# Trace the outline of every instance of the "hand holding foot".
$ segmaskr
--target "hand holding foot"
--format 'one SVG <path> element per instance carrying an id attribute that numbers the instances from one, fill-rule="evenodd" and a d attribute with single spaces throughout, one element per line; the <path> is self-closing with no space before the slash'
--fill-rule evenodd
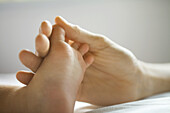
<path id="1" fill-rule="evenodd" d="M 128 50 L 122 47 L 103 36 L 94 34 L 87 31 L 83 29 L 69 23 L 60 17 L 56 17 L 56 23 L 64 29 L 66 33 L 66 37 L 71 40 L 82 43 L 86 43 L 89 44 L 90 48 L 90 52 L 87 54 L 91 54 L 93 55 L 95 60 L 93 64 L 88 68 L 86 72 L 82 83 L 78 94 L 78 100 L 88 102 L 93 104 L 102 105 L 107 105 L 120 103 L 135 100 L 140 97 L 138 97 L 138 96 L 140 81 L 138 81 L 141 76 L 137 73 L 139 73 L 138 61 L 132 53 Z M 35 61 L 33 62 L 37 62 L 34 66 L 35 67 L 30 69 L 35 70 L 38 68 L 39 62 Z M 28 63 L 24 62 L 24 57 L 22 57 L 21 60 L 29 69 Z M 23 77 L 21 73 L 17 76 L 21 76 Z M 104 100 L 100 97 L 105 97 L 105 99 Z M 78 45 L 75 42 L 74 46 Z"/>
<path id="2" fill-rule="evenodd" d="M 156 80 L 160 82 L 155 82 L 155 79 L 151 83 L 151 78 L 155 78 L 149 76 L 145 73 L 147 66 L 144 66 L 130 51 L 111 41 L 107 37 L 91 33 L 77 26 L 73 25 L 69 23 L 65 20 L 60 17 L 56 17 L 56 23 L 64 29 L 66 33 L 66 37 L 71 40 L 81 43 L 87 43 L 90 47 L 90 51 L 87 53 L 93 55 L 95 60 L 93 64 L 88 68 L 86 72 L 78 94 L 78 100 L 81 101 L 87 102 L 98 105 L 108 105 L 121 103 L 135 100 L 143 98 L 156 93 L 157 92 L 165 91 L 168 87 L 156 90 L 155 86 L 164 81 Z M 38 69 L 39 64 L 40 64 L 38 60 L 23 60 L 26 58 L 23 56 L 21 60 L 27 67 L 33 70 Z M 27 62 L 35 62 L 34 67 L 29 66 Z M 19 78 L 24 78 L 23 74 L 18 74 L 19 81 L 23 81 Z M 29 80 L 23 79 L 27 81 L 31 80 L 32 75 Z M 148 84 L 150 87 L 146 87 Z M 74 45 L 77 46 L 76 42 Z M 28 53 L 25 54 L 29 56 Z M 32 56 L 28 58 L 33 58 Z M 151 90 L 147 90 L 150 88 Z M 103 98 L 100 97 L 105 97 Z"/>

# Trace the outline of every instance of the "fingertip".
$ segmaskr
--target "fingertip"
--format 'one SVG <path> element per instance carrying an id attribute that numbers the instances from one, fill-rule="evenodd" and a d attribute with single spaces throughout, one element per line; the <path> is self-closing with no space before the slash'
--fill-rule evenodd
<path id="1" fill-rule="evenodd" d="M 86 57 L 84 59 L 87 66 L 87 68 L 94 62 L 94 58 L 93 55 L 90 54 L 86 55 Z"/>
<path id="2" fill-rule="evenodd" d="M 89 65 L 90 65 L 94 62 L 94 58 L 93 55 L 90 55 L 89 58 Z"/>
<path id="3" fill-rule="evenodd" d="M 29 50 L 25 49 L 23 51 L 22 49 L 19 53 L 19 58 L 22 63 L 23 59 L 28 52 L 31 52 Z"/>
<path id="4" fill-rule="evenodd" d="M 41 23 L 40 29 L 40 33 L 41 33 L 47 36 L 47 37 L 51 37 L 50 36 L 52 32 L 52 25 L 49 21 L 45 20 Z"/>
<path id="5" fill-rule="evenodd" d="M 81 28 L 77 25 L 72 24 L 67 21 L 63 18 L 59 16 L 58 15 L 55 19 L 55 23 L 60 26 L 65 30 L 66 34 L 66 35 L 70 40 L 77 41 L 81 43 L 87 43 L 89 44 L 94 43 L 93 40 L 94 42 L 94 38 L 92 38 L 92 33 L 91 33 L 88 31 Z"/>
<path id="6" fill-rule="evenodd" d="M 88 44 L 84 43 L 86 44 L 83 44 L 83 45 L 85 49 L 85 53 L 87 53 L 88 52 L 90 48 Z"/>
<path id="7" fill-rule="evenodd" d="M 16 73 L 16 77 L 18 81 L 22 82 L 22 81 L 21 78 L 22 80 L 22 75 L 23 71 L 19 71 Z"/>
<path id="8" fill-rule="evenodd" d="M 58 23 L 58 18 L 59 20 L 60 16 L 57 16 L 55 19 L 55 23 Z"/>
<path id="9" fill-rule="evenodd" d="M 69 30 L 67 29 L 71 28 L 72 24 L 70 23 L 62 17 L 61 16 L 57 16 L 55 19 L 55 23 L 57 24 L 66 30 Z"/>
<path id="10" fill-rule="evenodd" d="M 32 72 L 22 71 L 18 71 L 16 74 L 16 79 L 22 83 L 26 85 L 30 84 L 29 83 L 32 79 L 34 75 Z"/>
<path id="11" fill-rule="evenodd" d="M 21 70 L 20 72 L 19 70 L 16 74 L 16 78 L 19 82 L 20 80 Z"/>
<path id="12" fill-rule="evenodd" d="M 65 21 L 66 23 L 66 21 L 63 17 L 59 16 L 58 15 L 55 19 L 55 21 L 57 24 L 63 21 L 64 22 Z"/>
<path id="13" fill-rule="evenodd" d="M 21 63 L 30 69 L 34 72 L 36 72 L 36 71 L 38 68 L 42 60 L 42 58 L 35 55 L 35 54 L 28 50 L 22 50 L 19 54 L 19 56 Z"/>
<path id="14" fill-rule="evenodd" d="M 23 50 L 21 50 L 19 54 L 19 58 L 21 62 L 21 63 L 25 65 L 25 62 L 27 62 L 27 57 L 30 52 L 31 51 L 29 51 L 25 49 Z"/>

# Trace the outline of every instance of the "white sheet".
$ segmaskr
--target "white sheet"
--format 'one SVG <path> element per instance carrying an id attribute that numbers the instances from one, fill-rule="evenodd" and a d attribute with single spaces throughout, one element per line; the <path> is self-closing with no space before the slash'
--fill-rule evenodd
<path id="1" fill-rule="evenodd" d="M 170 93 L 165 93 L 167 94 L 162 97 L 160 94 L 160 97 L 147 99 L 142 100 L 138 101 L 132 102 L 116 105 L 106 107 L 97 109 L 89 112 L 87 113 L 170 113 Z"/>
<path id="2" fill-rule="evenodd" d="M 165 93 L 153 96 L 146 99 L 132 102 L 130 102 L 122 104 L 105 107 L 100 107 L 92 105 L 87 103 L 81 102 L 76 102 L 75 107 L 75 113 L 170 113 L 170 92 L 166 92 L 168 93 Z M 7 85 L 15 85 L 24 86 L 24 85 L 18 82 L 15 77 L 15 74 L 0 74 L 0 85 L 4 84 Z"/>

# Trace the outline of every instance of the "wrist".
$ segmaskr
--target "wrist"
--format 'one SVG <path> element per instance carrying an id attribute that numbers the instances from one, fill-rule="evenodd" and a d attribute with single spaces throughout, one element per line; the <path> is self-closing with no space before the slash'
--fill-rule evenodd
<path id="1" fill-rule="evenodd" d="M 152 95 L 153 91 L 152 92 L 153 88 L 152 79 L 149 74 L 148 69 L 145 62 L 139 61 L 138 60 L 139 64 L 139 69 L 138 73 L 139 71 L 138 75 L 140 76 L 140 80 L 139 85 L 140 83 L 139 88 L 139 99 L 147 97 L 151 95 Z"/>
<path id="2" fill-rule="evenodd" d="M 170 71 L 164 68 L 168 66 L 163 67 L 162 65 L 156 64 L 144 63 L 146 62 L 139 61 L 139 68 L 140 66 L 139 70 L 141 78 L 140 85 L 141 83 L 140 88 L 140 98 L 143 98 L 156 94 L 168 91 L 170 91 Z"/>

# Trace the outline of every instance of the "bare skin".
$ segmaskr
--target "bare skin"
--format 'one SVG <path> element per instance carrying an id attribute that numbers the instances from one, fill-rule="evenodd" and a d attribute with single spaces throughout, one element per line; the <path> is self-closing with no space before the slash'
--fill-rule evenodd
<path id="1" fill-rule="evenodd" d="M 86 69 L 93 61 L 93 57 L 90 55 L 83 56 L 88 52 L 89 48 L 88 44 L 81 44 L 79 50 L 74 48 L 65 42 L 65 33 L 63 29 L 57 25 L 54 25 L 52 35 L 50 38 L 50 42 L 51 46 L 50 45 L 49 51 L 45 58 L 42 60 L 41 64 L 35 74 L 28 86 L 22 88 L 18 87 L 0 86 L 0 112 L 10 113 L 14 112 L 15 113 L 73 113 L 74 105 L 79 87 L 83 79 L 84 73 Z M 39 37 L 44 37 L 40 33 Z"/>
<path id="2" fill-rule="evenodd" d="M 56 17 L 56 23 L 64 29 L 66 33 L 66 38 L 81 43 L 87 43 L 90 47 L 90 51 L 87 53 L 93 55 L 95 60 L 93 64 L 86 70 L 85 75 L 80 87 L 77 100 L 90 103 L 92 104 L 105 106 L 106 105 L 111 105 L 125 102 L 132 101 L 147 97 L 152 95 L 170 90 L 170 64 L 167 63 L 165 67 L 164 64 L 157 65 L 145 63 L 137 59 L 133 54 L 133 53 L 110 40 L 107 37 L 89 32 L 79 27 L 69 23 L 65 20 L 60 17 Z M 35 59 L 31 61 L 29 59 L 33 58 L 28 54 L 30 53 L 25 53 L 20 59 L 23 64 L 35 72 L 38 68 L 41 61 Z M 26 72 L 22 73 L 18 73 L 17 77 L 19 81 L 28 84 L 33 76 L 31 76 L 29 80 L 25 78 L 29 74 Z M 34 67 L 30 66 L 28 62 L 34 62 Z M 37 50 L 39 54 L 44 53 L 43 51 Z M 75 45 L 79 45 L 76 42 Z M 40 42 L 36 42 L 37 44 Z"/>

